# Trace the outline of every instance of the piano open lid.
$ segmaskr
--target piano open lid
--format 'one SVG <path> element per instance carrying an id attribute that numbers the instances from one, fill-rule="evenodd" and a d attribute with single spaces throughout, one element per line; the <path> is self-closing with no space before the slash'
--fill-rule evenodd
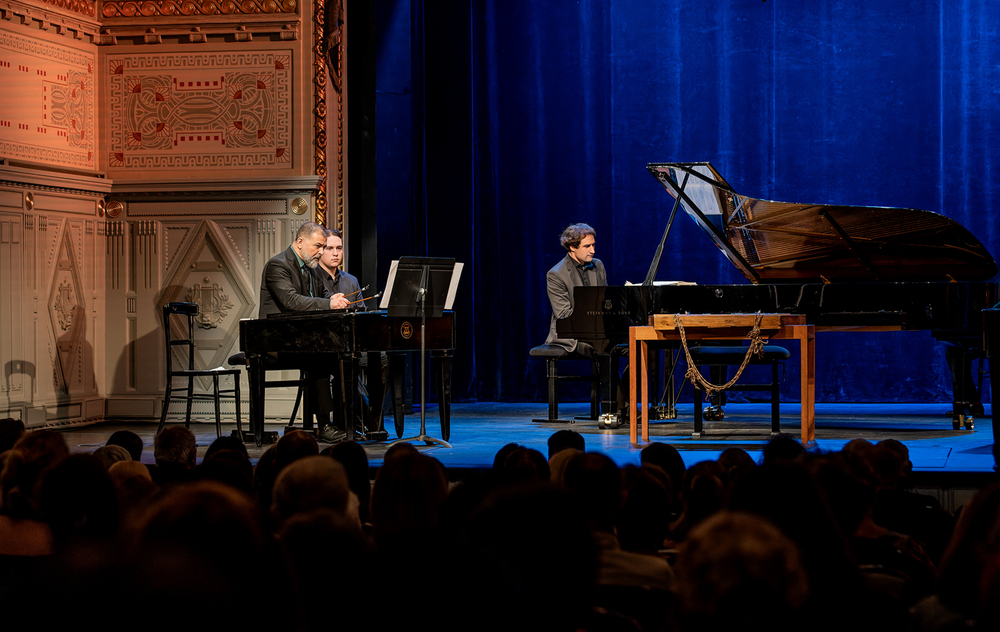
<path id="1" fill-rule="evenodd" d="M 662 163 L 646 165 L 653 174 L 729 259 L 751 282 L 862 281 L 985 281 L 998 273 L 997 263 L 983 245 L 965 228 L 948 218 L 933 212 L 913 209 L 806 204 L 767 201 L 738 195 L 710 163 Z"/>

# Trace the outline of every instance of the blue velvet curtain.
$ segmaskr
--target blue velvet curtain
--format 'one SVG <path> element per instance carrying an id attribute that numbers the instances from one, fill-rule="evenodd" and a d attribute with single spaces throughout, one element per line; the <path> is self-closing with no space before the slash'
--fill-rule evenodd
<path id="1" fill-rule="evenodd" d="M 394 29 L 381 22 L 378 179 L 380 271 L 399 254 L 451 255 L 466 263 L 459 303 L 461 326 L 454 384 L 456 400 L 544 400 L 544 368 L 526 353 L 545 338 L 549 315 L 543 274 L 563 256 L 557 236 L 568 223 L 585 221 L 597 229 L 597 256 L 607 264 L 610 284 L 642 281 L 665 224 L 672 200 L 643 167 L 651 161 L 711 161 L 739 192 L 755 197 L 788 201 L 920 208 L 945 214 L 970 229 L 995 254 L 1000 252 L 996 203 L 991 197 L 1000 86 L 999 4 L 978 0 L 902 4 L 893 0 L 816 0 L 804 3 L 753 0 L 635 1 L 410 0 L 382 13 L 407 17 Z M 824 334 L 817 343 L 817 401 L 948 402 L 950 383 L 941 348 L 925 331 L 882 335 Z M 709 284 L 746 282 L 686 216 L 677 218 L 657 277 Z M 797 369 L 790 363 L 785 397 L 798 398 Z"/>

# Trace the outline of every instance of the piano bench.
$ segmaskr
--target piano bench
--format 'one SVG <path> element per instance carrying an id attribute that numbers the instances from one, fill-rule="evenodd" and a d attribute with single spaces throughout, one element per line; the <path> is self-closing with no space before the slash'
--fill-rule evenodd
<path id="1" fill-rule="evenodd" d="M 736 384 L 729 390 L 740 391 L 769 391 L 771 407 L 771 435 L 780 433 L 780 406 L 778 368 L 780 363 L 789 359 L 790 355 L 786 348 L 773 345 L 764 345 L 762 356 L 752 356 L 748 365 L 771 365 L 771 384 Z M 699 370 L 702 366 L 715 367 L 741 366 L 749 348 L 745 346 L 701 346 L 690 348 L 691 356 Z M 699 438 L 703 436 L 703 411 L 701 402 L 704 398 L 704 390 L 697 386 L 695 387 L 694 424 L 693 436 Z M 728 382 L 727 373 L 723 373 L 723 379 Z"/>
<path id="2" fill-rule="evenodd" d="M 558 410 L 558 384 L 562 382 L 573 382 L 588 381 L 591 385 L 591 419 L 597 420 L 599 415 L 600 399 L 600 373 L 597 358 L 569 351 L 558 345 L 544 344 L 530 349 L 529 356 L 546 359 L 548 390 L 548 419 L 533 419 L 532 422 L 549 423 L 575 423 L 575 420 L 565 420 L 559 419 Z M 577 361 L 589 361 L 591 365 L 590 374 L 560 375 L 558 371 L 558 364 L 560 360 Z"/>

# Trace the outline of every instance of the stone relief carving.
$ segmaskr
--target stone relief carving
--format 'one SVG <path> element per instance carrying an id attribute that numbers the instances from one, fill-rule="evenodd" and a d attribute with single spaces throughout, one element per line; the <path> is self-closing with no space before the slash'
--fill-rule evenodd
<path id="1" fill-rule="evenodd" d="M 195 321 L 200 328 L 207 329 L 216 328 L 234 306 L 228 296 L 222 293 L 223 287 L 218 283 L 211 283 L 210 277 L 204 277 L 203 284 L 199 283 L 193 285 L 186 298 L 187 302 L 193 302 L 199 304 L 199 314 L 195 317 Z"/>

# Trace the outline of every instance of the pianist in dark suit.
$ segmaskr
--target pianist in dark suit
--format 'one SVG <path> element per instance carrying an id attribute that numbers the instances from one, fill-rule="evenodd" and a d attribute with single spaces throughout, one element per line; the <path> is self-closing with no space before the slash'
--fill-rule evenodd
<path id="1" fill-rule="evenodd" d="M 312 273 L 312 269 L 317 267 L 327 242 L 327 230 L 314 222 L 307 222 L 298 230 L 295 240 L 286 250 L 271 258 L 265 266 L 262 275 L 260 294 L 259 318 L 264 318 L 268 315 L 276 313 L 346 308 L 346 299 L 331 295 Z"/>
<path id="2" fill-rule="evenodd" d="M 593 349 L 588 343 L 579 343 L 575 340 L 558 338 L 555 320 L 569 316 L 573 313 L 574 303 L 573 289 L 578 286 L 607 286 L 607 278 L 604 265 L 599 259 L 594 258 L 596 237 L 594 229 L 586 224 L 580 223 L 568 226 L 563 232 L 560 238 L 561 245 L 568 251 L 565 257 L 546 273 L 547 292 L 552 309 L 549 334 L 545 343 L 561 346 L 570 352 L 575 352 L 588 357 L 593 354 Z"/>
<path id="3" fill-rule="evenodd" d="M 307 222 L 300 227 L 292 244 L 284 251 L 271 258 L 263 269 L 260 294 L 259 318 L 264 318 L 268 315 L 287 312 L 339 309 L 346 307 L 347 301 L 342 294 L 332 295 L 312 271 L 318 266 L 328 239 L 326 229 L 317 223 Z M 317 417 L 321 440 L 332 442 L 343 440 L 347 432 L 328 423 L 330 413 L 335 409 L 330 386 L 330 375 L 316 378 L 308 390 L 312 409 Z"/>

